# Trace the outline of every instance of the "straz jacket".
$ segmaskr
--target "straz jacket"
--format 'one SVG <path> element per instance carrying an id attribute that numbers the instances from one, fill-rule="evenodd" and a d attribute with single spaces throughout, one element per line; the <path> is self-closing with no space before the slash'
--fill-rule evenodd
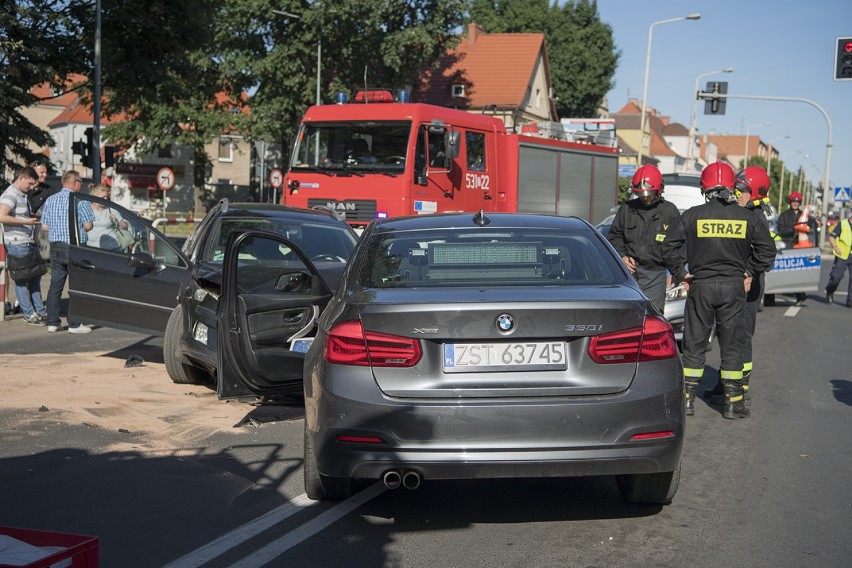
<path id="1" fill-rule="evenodd" d="M 678 256 L 686 258 L 689 270 L 696 280 L 743 280 L 745 273 L 754 276 L 767 271 L 772 267 L 776 253 L 776 248 L 766 223 L 762 222 L 754 213 L 736 204 L 713 198 L 709 202 L 692 208 L 684 212 L 676 229 L 665 242 L 663 253 L 672 263 Z M 684 267 L 675 272 L 677 280 L 682 280 L 688 270 Z"/>
<path id="2" fill-rule="evenodd" d="M 665 270 L 661 247 L 668 234 L 679 222 L 680 214 L 675 205 L 660 199 L 649 206 L 644 206 L 639 198 L 628 201 L 621 205 L 617 211 L 612 225 L 606 237 L 621 257 L 629 256 L 635 259 L 639 267 L 652 270 Z"/>

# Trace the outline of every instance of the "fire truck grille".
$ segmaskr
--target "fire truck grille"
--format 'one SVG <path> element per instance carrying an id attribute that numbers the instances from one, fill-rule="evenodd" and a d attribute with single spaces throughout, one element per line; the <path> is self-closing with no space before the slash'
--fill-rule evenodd
<path id="1" fill-rule="evenodd" d="M 311 198 L 308 201 L 308 207 L 311 208 L 319 206 L 327 207 L 336 211 L 342 215 L 349 221 L 371 221 L 376 218 L 377 208 L 375 200 L 352 200 L 338 201 L 333 199 Z"/>

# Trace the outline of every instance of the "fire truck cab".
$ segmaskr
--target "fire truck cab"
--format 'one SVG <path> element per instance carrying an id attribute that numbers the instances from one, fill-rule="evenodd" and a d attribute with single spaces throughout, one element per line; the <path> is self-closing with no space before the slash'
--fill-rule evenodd
<path id="1" fill-rule="evenodd" d="M 291 155 L 282 202 L 291 206 L 331 208 L 344 216 L 351 225 L 365 225 L 375 218 L 458 211 L 522 211 L 580 216 L 594 222 L 606 216 L 617 199 L 617 148 L 583 141 L 568 141 L 558 123 L 546 123 L 553 128 L 524 127 L 524 134 L 508 133 L 501 120 L 494 117 L 420 103 L 395 102 L 390 91 L 364 91 L 357 94 L 354 103 L 310 107 L 302 120 Z"/>

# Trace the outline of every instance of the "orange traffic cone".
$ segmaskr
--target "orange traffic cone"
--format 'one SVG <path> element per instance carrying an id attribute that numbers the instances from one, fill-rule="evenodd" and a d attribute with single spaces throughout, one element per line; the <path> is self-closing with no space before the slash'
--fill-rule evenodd
<path id="1" fill-rule="evenodd" d="M 815 246 L 808 236 L 810 232 L 810 228 L 808 227 L 809 215 L 807 207 L 804 207 L 797 223 L 793 228 L 794 230 L 798 232 L 798 239 L 793 247 L 794 249 L 803 248 L 811 248 Z"/>

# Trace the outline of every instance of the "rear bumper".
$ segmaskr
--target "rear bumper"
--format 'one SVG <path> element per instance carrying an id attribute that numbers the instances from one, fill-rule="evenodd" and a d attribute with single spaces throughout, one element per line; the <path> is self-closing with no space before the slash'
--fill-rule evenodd
<path id="1" fill-rule="evenodd" d="M 457 479 L 574 476 L 673 472 L 681 461 L 684 433 L 683 391 L 677 362 L 678 374 L 665 381 L 636 379 L 629 389 L 617 395 L 555 398 L 446 401 L 389 399 L 378 390 L 368 369 L 346 369 L 346 376 L 335 377 L 334 368 L 324 367 L 322 372 L 306 368 L 306 424 L 314 446 L 319 473 L 334 477 L 377 479 L 388 469 L 415 470 L 426 479 Z M 342 442 L 339 435 L 381 438 L 382 444 Z M 672 431 L 672 437 L 644 440 L 630 439 L 637 433 Z"/>

